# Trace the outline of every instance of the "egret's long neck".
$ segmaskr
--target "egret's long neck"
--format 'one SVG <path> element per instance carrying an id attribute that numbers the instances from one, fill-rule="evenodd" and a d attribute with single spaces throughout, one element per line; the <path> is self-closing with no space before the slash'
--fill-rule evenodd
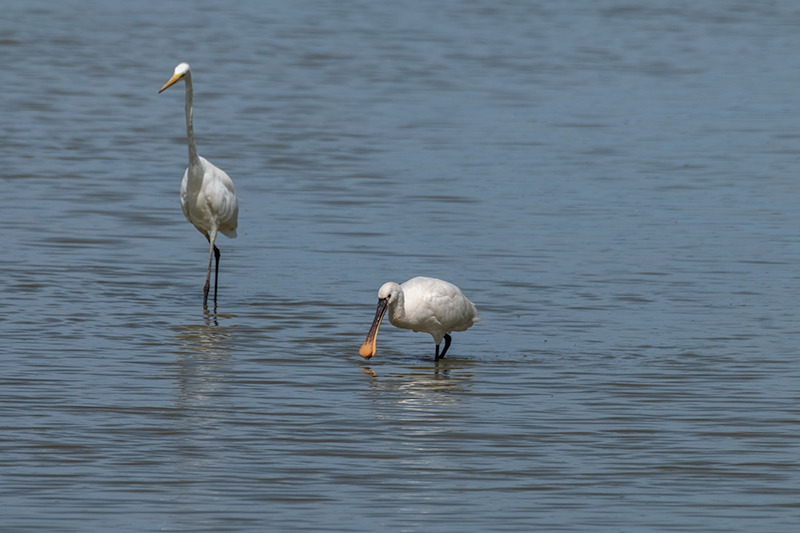
<path id="1" fill-rule="evenodd" d="M 191 76 L 191 72 L 187 72 L 185 76 L 186 98 L 185 110 L 186 116 L 186 125 L 188 142 L 189 158 L 189 164 L 190 168 L 201 169 L 201 165 L 197 151 L 193 129 L 193 93 Z"/>

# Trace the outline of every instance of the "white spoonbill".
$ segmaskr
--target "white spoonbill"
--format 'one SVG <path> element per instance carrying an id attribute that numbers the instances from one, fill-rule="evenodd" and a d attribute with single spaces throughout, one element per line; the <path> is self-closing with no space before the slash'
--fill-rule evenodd
<path id="1" fill-rule="evenodd" d="M 198 155 L 193 130 L 193 97 L 191 71 L 189 65 L 185 62 L 177 65 L 172 76 L 160 90 L 159 93 L 181 80 L 185 82 L 186 96 L 185 107 L 189 157 L 189 165 L 183 177 L 180 194 L 181 206 L 186 219 L 194 225 L 207 239 L 210 244 L 209 263 L 204 290 L 204 304 L 206 306 L 209 292 L 212 258 L 216 257 L 214 296 L 214 303 L 216 303 L 220 252 L 215 243 L 218 231 L 230 238 L 237 238 L 238 214 L 238 202 L 232 180 L 226 173 Z"/>
<path id="2" fill-rule="evenodd" d="M 416 332 L 426 332 L 432 335 L 436 345 L 435 360 L 443 359 L 451 343 L 450 332 L 455 331 L 464 331 L 480 320 L 476 308 L 472 302 L 466 298 L 458 287 L 440 279 L 425 277 L 415 277 L 401 284 L 389 282 L 380 287 L 377 311 L 373 322 L 365 340 L 360 349 L 360 355 L 368 359 L 375 355 L 377 332 L 384 315 L 388 308 L 390 324 L 400 328 L 410 329 Z M 442 339 L 446 340 L 444 348 L 440 356 L 439 349 Z"/>

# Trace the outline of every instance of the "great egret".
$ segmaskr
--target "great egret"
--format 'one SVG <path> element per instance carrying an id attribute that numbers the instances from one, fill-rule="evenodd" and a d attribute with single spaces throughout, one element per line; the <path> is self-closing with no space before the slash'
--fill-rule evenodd
<path id="1" fill-rule="evenodd" d="M 426 332 L 432 335 L 436 345 L 435 360 L 443 359 L 451 343 L 450 332 L 455 331 L 464 331 L 480 320 L 477 314 L 477 310 L 473 303 L 466 298 L 458 287 L 448 282 L 439 279 L 426 277 L 415 277 L 401 284 L 389 282 L 380 287 L 377 311 L 373 322 L 365 340 L 359 351 L 360 355 L 368 359 L 375 355 L 377 332 L 384 315 L 388 308 L 390 324 L 400 328 L 410 329 L 416 332 Z M 446 340 L 444 350 L 439 355 L 439 347 L 442 339 Z"/>
<path id="2" fill-rule="evenodd" d="M 210 245 L 208 270 L 204 290 L 204 304 L 206 306 L 209 292 L 212 258 L 216 257 L 214 300 L 216 305 L 220 251 L 215 244 L 218 231 L 230 238 L 237 238 L 238 214 L 238 203 L 233 182 L 226 173 L 198 155 L 193 130 L 193 101 L 192 80 L 190 66 L 186 63 L 181 63 L 175 67 L 173 75 L 160 90 L 159 93 L 181 80 L 185 81 L 186 95 L 185 107 L 189 157 L 189 165 L 182 179 L 180 197 L 182 210 L 187 220 L 206 237 Z"/>

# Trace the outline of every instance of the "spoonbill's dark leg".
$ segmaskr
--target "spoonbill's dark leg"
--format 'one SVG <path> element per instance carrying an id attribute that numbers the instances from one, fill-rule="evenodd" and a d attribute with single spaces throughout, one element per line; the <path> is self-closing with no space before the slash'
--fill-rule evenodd
<path id="1" fill-rule="evenodd" d="M 214 252 L 216 261 L 215 272 L 215 281 L 214 302 L 216 305 L 217 299 L 217 294 L 218 276 L 220 253 L 219 249 L 214 245 Z"/>
<path id="2" fill-rule="evenodd" d="M 447 334 L 444 335 L 445 344 L 444 348 L 441 353 L 440 358 L 444 358 L 449 347 L 451 343 L 451 336 Z"/>
<path id="3" fill-rule="evenodd" d="M 444 348 L 442 351 L 441 355 L 439 355 L 439 345 L 436 346 L 436 354 L 435 359 L 437 360 L 442 359 L 444 358 L 449 347 L 451 343 L 451 339 L 450 335 L 446 334 L 444 336 L 445 344 Z"/>

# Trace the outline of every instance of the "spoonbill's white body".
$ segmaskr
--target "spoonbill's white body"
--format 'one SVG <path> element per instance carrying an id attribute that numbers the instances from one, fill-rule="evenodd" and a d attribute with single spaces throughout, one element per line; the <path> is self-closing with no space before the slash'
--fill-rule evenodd
<path id="1" fill-rule="evenodd" d="M 180 194 L 181 206 L 186 219 L 208 239 L 210 245 L 208 270 L 204 290 L 204 304 L 206 306 L 210 285 L 212 258 L 216 257 L 214 296 L 214 303 L 216 303 L 220 252 L 215 243 L 218 231 L 230 238 L 237 238 L 238 214 L 238 202 L 232 180 L 226 173 L 198 155 L 193 130 L 193 97 L 191 71 L 188 63 L 180 63 L 175 69 L 173 75 L 161 89 L 159 93 L 181 80 L 185 81 L 186 95 L 186 121 L 189 155 L 189 165 L 183 177 Z"/>
<path id="2" fill-rule="evenodd" d="M 436 345 L 435 360 L 443 359 L 451 342 L 450 333 L 454 331 L 465 331 L 479 320 L 476 308 L 472 302 L 466 298 L 458 287 L 440 279 L 425 277 L 415 277 L 401 284 L 389 282 L 380 287 L 378 305 L 375 317 L 366 339 L 360 349 L 360 355 L 368 359 L 375 355 L 377 333 L 382 319 L 388 308 L 389 321 L 394 326 L 419 332 L 426 332 L 432 335 Z M 442 339 L 446 342 L 444 349 L 440 356 L 439 349 Z"/>

